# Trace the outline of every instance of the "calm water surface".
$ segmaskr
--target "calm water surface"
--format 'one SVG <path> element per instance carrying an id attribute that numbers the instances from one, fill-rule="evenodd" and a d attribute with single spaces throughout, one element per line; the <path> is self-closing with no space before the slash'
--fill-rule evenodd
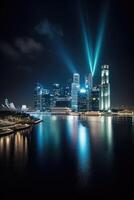
<path id="1" fill-rule="evenodd" d="M 61 116 L 37 116 L 43 119 L 43 122 L 37 125 L 30 130 L 23 132 L 18 132 L 12 135 L 0 138 L 0 168 L 1 172 L 0 179 L 1 184 L 0 191 L 4 195 L 10 194 L 27 197 L 33 195 L 44 196 L 55 194 L 59 195 L 64 194 L 71 194 L 76 200 L 78 196 L 80 197 L 103 197 L 107 199 L 111 197 L 126 195 L 130 194 L 133 190 L 134 174 L 134 118 L 94 117 Z"/>

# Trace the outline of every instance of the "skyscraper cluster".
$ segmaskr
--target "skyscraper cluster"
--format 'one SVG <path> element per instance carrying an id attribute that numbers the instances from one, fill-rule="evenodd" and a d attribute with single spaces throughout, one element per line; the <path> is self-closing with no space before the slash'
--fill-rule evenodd
<path id="1" fill-rule="evenodd" d="M 47 111 L 51 111 L 52 108 L 57 107 L 71 107 L 71 89 L 68 83 L 65 87 L 63 87 L 58 83 L 56 83 L 52 84 L 51 89 L 49 90 L 43 87 L 41 84 L 37 83 L 34 90 L 34 110 L 36 111 L 40 111 L 42 112 Z"/>
<path id="2" fill-rule="evenodd" d="M 74 112 L 98 111 L 106 112 L 110 111 L 110 93 L 109 72 L 109 66 L 107 65 L 103 65 L 101 71 L 101 84 L 99 85 L 94 85 L 93 83 L 93 79 L 92 74 L 88 74 L 85 78 L 84 84 L 80 84 L 80 76 L 78 73 L 74 73 L 72 83 L 62 86 L 58 83 L 54 83 L 51 88 L 50 90 L 44 88 L 41 84 L 37 83 L 34 92 L 34 110 L 37 111 L 52 111 L 50 110 L 57 107 L 70 108 Z"/>
<path id="3" fill-rule="evenodd" d="M 37 84 L 34 91 L 34 109 L 37 111 L 44 111 L 48 109 L 49 109 L 50 105 L 50 94 L 48 89 L 44 89 L 42 85 L 38 83 Z"/>

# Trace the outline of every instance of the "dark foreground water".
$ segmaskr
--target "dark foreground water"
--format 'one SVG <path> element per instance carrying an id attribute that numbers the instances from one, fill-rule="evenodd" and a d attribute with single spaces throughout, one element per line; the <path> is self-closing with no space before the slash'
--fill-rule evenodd
<path id="1" fill-rule="evenodd" d="M 103 197 L 103 199 L 108 199 L 118 197 L 120 200 L 122 196 L 127 195 L 127 200 L 130 194 L 134 194 L 134 129 L 134 118 L 90 117 L 85 117 L 81 118 L 73 116 L 41 116 L 44 121 L 34 127 L 30 130 L 23 132 L 17 132 L 16 134 L 0 138 L 0 199 L 12 196 L 19 199 L 20 197 L 32 199 L 36 196 L 36 199 L 49 199 L 54 195 L 53 199 L 60 197 L 63 199 L 73 197 L 73 199 L 86 199 L 86 197 L 94 197 L 90 199 L 97 197 Z"/>

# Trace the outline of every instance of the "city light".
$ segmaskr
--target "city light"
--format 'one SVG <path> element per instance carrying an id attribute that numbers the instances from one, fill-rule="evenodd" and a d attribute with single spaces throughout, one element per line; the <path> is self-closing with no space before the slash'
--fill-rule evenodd
<path id="1" fill-rule="evenodd" d="M 85 88 L 81 88 L 80 91 L 80 93 L 86 93 L 86 89 Z"/>

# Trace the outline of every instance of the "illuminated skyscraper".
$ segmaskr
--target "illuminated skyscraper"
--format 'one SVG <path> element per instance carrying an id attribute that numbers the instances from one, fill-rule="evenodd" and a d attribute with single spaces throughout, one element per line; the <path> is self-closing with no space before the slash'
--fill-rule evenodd
<path id="1" fill-rule="evenodd" d="M 51 104 L 50 99 L 50 94 L 49 90 L 45 89 L 43 89 L 42 94 L 42 111 L 49 111 L 50 109 L 50 102 Z"/>
<path id="2" fill-rule="evenodd" d="M 106 112 L 110 110 L 110 90 L 109 75 L 109 67 L 108 65 L 104 65 L 102 66 L 101 77 L 101 81 L 100 96 L 100 109 L 101 111 L 105 111 Z"/>
<path id="3" fill-rule="evenodd" d="M 99 97 L 100 91 L 98 86 L 94 86 L 92 89 L 91 94 L 91 110 L 94 111 L 99 111 Z"/>
<path id="4" fill-rule="evenodd" d="M 87 87 L 91 89 L 92 89 L 93 85 L 93 78 L 91 73 L 89 73 L 88 76 L 85 76 L 85 85 L 86 89 Z"/>
<path id="5" fill-rule="evenodd" d="M 93 77 L 91 73 L 89 73 L 88 76 L 85 76 L 85 86 L 87 94 L 87 110 L 91 110 L 91 94 L 93 86 Z"/>
<path id="6" fill-rule="evenodd" d="M 56 104 L 57 98 L 60 97 L 61 93 L 60 84 L 58 83 L 54 83 L 52 86 L 51 94 L 50 95 L 51 103 L 51 107 L 54 107 Z"/>
<path id="7" fill-rule="evenodd" d="M 60 96 L 61 88 L 60 89 L 60 84 L 56 83 L 53 84 L 52 92 L 55 98 Z"/>
<path id="8" fill-rule="evenodd" d="M 42 94 L 43 86 L 41 84 L 37 83 L 34 91 L 34 109 L 37 111 L 42 111 Z"/>
<path id="9" fill-rule="evenodd" d="M 78 73 L 74 73 L 73 76 L 73 83 L 79 84 L 80 82 L 80 75 Z"/>
<path id="10" fill-rule="evenodd" d="M 71 103 L 71 107 L 73 111 L 77 111 L 78 109 L 78 94 L 80 87 L 80 75 L 78 73 L 74 73 L 76 74 L 73 74 L 73 82 L 71 86 L 71 96 L 72 98 Z"/>
<path id="11" fill-rule="evenodd" d="M 86 112 L 87 110 L 87 100 L 88 102 L 87 96 L 87 92 L 85 88 L 81 88 L 79 92 L 78 93 L 78 111 L 81 112 Z"/>
<path id="12" fill-rule="evenodd" d="M 50 109 L 50 94 L 48 90 L 43 88 L 43 86 L 41 84 L 37 83 L 37 84 L 34 91 L 34 107 L 35 111 L 39 111 L 43 112 L 41 111 L 46 111 Z"/>

